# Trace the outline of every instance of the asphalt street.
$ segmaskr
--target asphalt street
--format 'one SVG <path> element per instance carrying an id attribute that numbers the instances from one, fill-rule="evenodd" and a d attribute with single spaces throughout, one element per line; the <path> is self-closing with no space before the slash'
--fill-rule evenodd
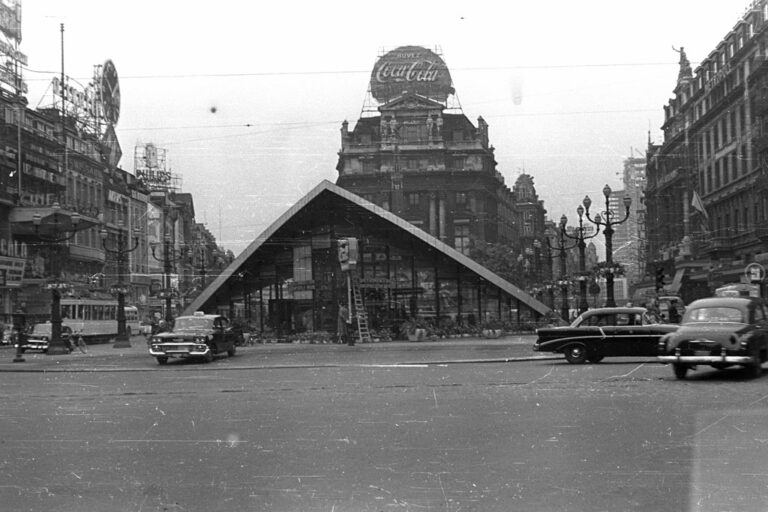
<path id="1" fill-rule="evenodd" d="M 77 512 L 260 511 L 386 512 L 630 511 L 679 512 L 763 511 L 768 490 L 768 398 L 765 375 L 754 380 L 738 370 L 698 370 L 683 382 L 675 379 L 670 368 L 650 358 L 618 358 L 596 364 L 570 365 L 561 357 L 532 353 L 532 336 L 512 336 L 496 340 L 466 339 L 429 343 L 388 343 L 364 345 L 259 345 L 243 347 L 234 358 L 222 357 L 209 364 L 182 361 L 160 366 L 148 353 L 140 337 L 126 350 L 100 344 L 67 356 L 25 355 L 25 363 L 13 363 L 13 349 L 0 350 L 0 447 L 0 510 Z"/>
<path id="2" fill-rule="evenodd" d="M 532 347 L 535 339 L 534 335 L 511 335 L 496 339 L 470 338 L 445 339 L 437 341 L 368 343 L 351 346 L 338 344 L 256 344 L 239 347 L 235 358 L 229 358 L 225 355 L 216 359 L 210 367 L 217 369 L 225 369 L 320 366 L 416 364 L 427 364 L 517 361 L 536 359 L 563 358 L 560 354 L 542 354 L 533 352 Z M 110 344 L 89 345 L 85 354 L 76 351 L 67 355 L 50 355 L 32 352 L 23 354 L 24 362 L 13 362 L 16 352 L 7 346 L 0 350 L 0 372 L 59 371 L 77 371 L 162 370 L 169 368 L 198 371 L 206 368 L 197 362 L 172 359 L 168 367 L 163 368 L 148 354 L 144 336 L 133 336 L 130 348 L 115 348 Z"/>

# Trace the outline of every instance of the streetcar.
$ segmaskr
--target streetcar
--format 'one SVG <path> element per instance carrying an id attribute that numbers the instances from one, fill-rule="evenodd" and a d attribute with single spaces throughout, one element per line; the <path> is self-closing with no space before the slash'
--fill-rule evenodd
<path id="1" fill-rule="evenodd" d="M 116 337 L 118 333 L 118 324 L 117 320 L 118 304 L 116 300 L 85 299 L 61 298 L 61 312 L 62 324 L 70 328 L 74 334 L 79 334 L 87 341 L 92 342 L 107 341 Z M 135 306 L 125 306 L 126 332 L 128 336 L 140 333 L 139 311 Z"/>

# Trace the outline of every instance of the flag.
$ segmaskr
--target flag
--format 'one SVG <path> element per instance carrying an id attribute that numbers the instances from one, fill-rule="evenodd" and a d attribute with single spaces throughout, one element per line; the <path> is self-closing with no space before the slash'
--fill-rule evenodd
<path id="1" fill-rule="evenodd" d="M 696 209 L 704 218 L 709 223 L 709 217 L 707 213 L 706 209 L 698 193 L 694 189 L 693 194 L 692 205 L 694 209 Z"/>

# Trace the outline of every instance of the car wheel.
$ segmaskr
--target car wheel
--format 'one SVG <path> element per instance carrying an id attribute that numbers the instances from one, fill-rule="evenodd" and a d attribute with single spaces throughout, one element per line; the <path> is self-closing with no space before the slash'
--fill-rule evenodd
<path id="1" fill-rule="evenodd" d="M 588 357 L 588 361 L 591 363 L 598 363 L 603 360 L 604 356 L 600 355 L 596 355 Z"/>
<path id="2" fill-rule="evenodd" d="M 233 345 L 227 352 L 227 353 L 229 357 L 233 357 L 236 353 L 236 348 L 234 344 Z"/>
<path id="3" fill-rule="evenodd" d="M 759 378 L 762 374 L 762 364 L 758 355 L 753 362 L 745 367 L 746 372 L 750 378 Z"/>
<path id="4" fill-rule="evenodd" d="M 157 356 L 157 360 L 158 364 L 163 365 L 167 364 L 168 361 L 168 357 L 166 356 Z"/>
<path id="5" fill-rule="evenodd" d="M 673 363 L 673 370 L 676 378 L 679 379 L 684 379 L 689 369 L 690 368 L 686 365 L 677 363 Z"/>
<path id="6" fill-rule="evenodd" d="M 587 352 L 586 347 L 582 344 L 575 344 L 568 347 L 565 351 L 565 356 L 568 362 L 572 364 L 583 364 L 587 359 Z"/>
<path id="7" fill-rule="evenodd" d="M 203 359 L 204 363 L 210 363 L 212 362 L 214 358 L 213 351 L 211 350 L 210 349 L 206 355 L 205 355 Z"/>

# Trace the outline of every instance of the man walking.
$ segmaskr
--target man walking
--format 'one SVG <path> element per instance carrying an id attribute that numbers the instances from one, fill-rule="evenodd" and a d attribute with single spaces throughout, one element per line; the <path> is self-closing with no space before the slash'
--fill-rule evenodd
<path id="1" fill-rule="evenodd" d="M 339 302 L 338 314 L 337 321 L 337 343 L 343 343 L 348 342 L 348 331 L 349 309 L 341 302 Z"/>

